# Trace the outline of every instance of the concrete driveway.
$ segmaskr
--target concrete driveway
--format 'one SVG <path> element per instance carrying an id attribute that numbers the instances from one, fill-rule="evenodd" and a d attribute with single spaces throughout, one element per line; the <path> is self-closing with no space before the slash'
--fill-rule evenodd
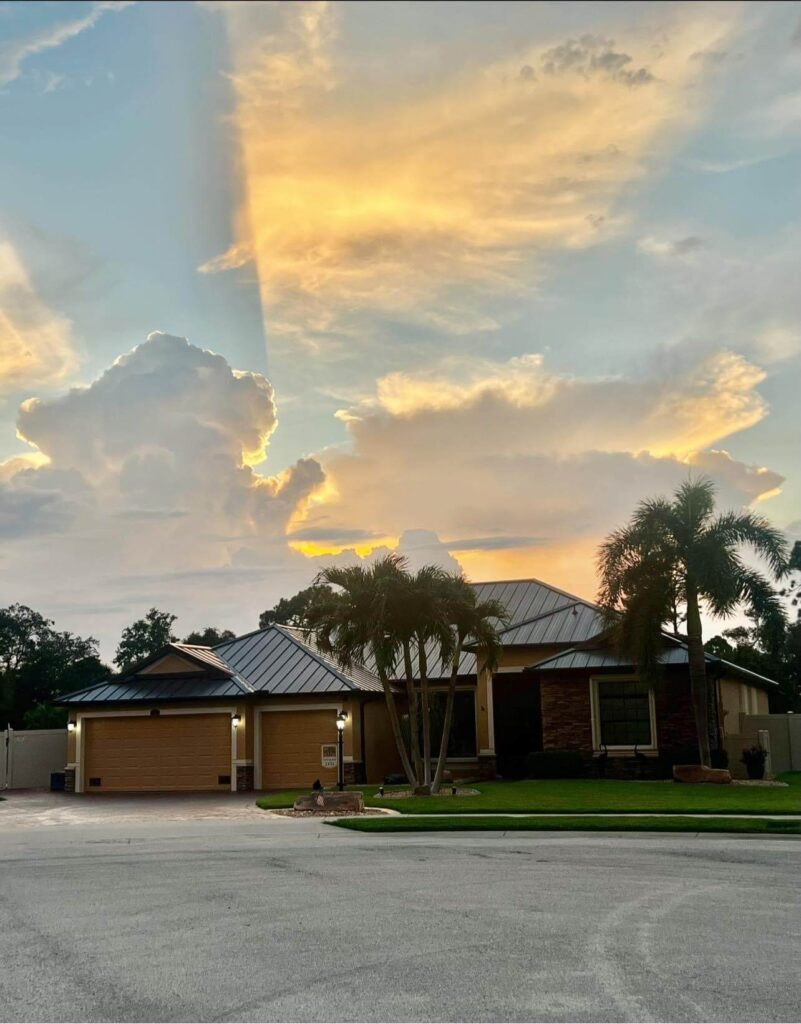
<path id="1" fill-rule="evenodd" d="M 252 797 L 100 799 L 41 795 L 14 796 L 0 805 L 0 1017 L 20 1021 L 462 1021 L 485 1020 L 614 1021 L 797 1020 L 801 997 L 801 892 L 801 842 L 778 839 L 583 834 L 368 836 L 331 828 L 316 821 L 269 818 L 252 808 Z"/>

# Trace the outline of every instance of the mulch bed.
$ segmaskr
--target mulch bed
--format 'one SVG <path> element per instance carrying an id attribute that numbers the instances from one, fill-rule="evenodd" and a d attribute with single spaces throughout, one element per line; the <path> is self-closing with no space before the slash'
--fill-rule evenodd
<path id="1" fill-rule="evenodd" d="M 478 790 L 471 788 L 457 788 L 455 793 L 452 793 L 450 785 L 444 787 L 436 796 L 435 798 L 456 796 L 457 797 L 467 797 L 481 795 Z M 411 790 L 405 790 L 399 791 L 391 790 L 385 792 L 383 799 L 396 799 L 413 798 L 417 795 Z M 377 792 L 370 799 L 382 799 Z M 417 797 L 420 799 L 430 799 L 427 797 Z"/>

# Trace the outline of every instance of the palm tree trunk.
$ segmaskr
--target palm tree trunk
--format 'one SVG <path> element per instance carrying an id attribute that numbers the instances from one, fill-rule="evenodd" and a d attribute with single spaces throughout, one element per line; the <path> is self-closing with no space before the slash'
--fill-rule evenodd
<path id="1" fill-rule="evenodd" d="M 710 765 L 709 715 L 709 705 L 707 688 L 706 665 L 702 634 L 702 629 L 697 592 L 689 579 L 687 585 L 687 616 L 689 673 L 700 759 L 702 765 Z"/>
<path id="2" fill-rule="evenodd" d="M 462 638 L 459 637 L 456 651 L 454 656 L 447 694 L 442 734 L 436 769 L 431 789 L 432 794 L 437 794 L 440 790 L 447 754 L 452 724 L 457 678 L 461 658 Z"/>
<path id="3" fill-rule="evenodd" d="M 430 698 L 427 671 L 427 659 L 424 642 L 418 639 L 418 658 L 421 686 L 421 704 L 423 747 L 423 784 L 430 787 L 432 781 L 431 772 L 431 738 L 430 715 Z"/>
<path id="4" fill-rule="evenodd" d="M 414 683 L 414 675 L 412 659 L 409 642 L 404 642 L 403 650 L 407 697 L 409 712 L 411 762 L 414 768 L 415 778 L 413 784 L 417 788 L 424 779 L 424 770 L 421 760 L 419 736 L 418 701 Z"/>
<path id="5" fill-rule="evenodd" d="M 399 718 L 393 692 L 388 679 L 382 673 L 380 679 L 384 693 L 392 732 L 401 761 L 403 769 L 411 786 L 416 785 L 416 778 L 402 735 Z"/>

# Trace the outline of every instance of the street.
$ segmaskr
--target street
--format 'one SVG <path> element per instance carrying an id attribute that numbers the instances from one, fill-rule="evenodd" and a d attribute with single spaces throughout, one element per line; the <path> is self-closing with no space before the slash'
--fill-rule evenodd
<path id="1" fill-rule="evenodd" d="M 798 887 L 801 845 L 797 840 L 677 836 L 553 834 L 358 835 L 311 820 L 270 818 L 245 799 L 108 801 L 97 798 L 28 798 L 12 794 L 0 806 L 0 1013 L 5 1021 L 460 1021 L 483 1020 L 608 1021 L 797 1020 L 801 1001 L 801 898 Z"/>

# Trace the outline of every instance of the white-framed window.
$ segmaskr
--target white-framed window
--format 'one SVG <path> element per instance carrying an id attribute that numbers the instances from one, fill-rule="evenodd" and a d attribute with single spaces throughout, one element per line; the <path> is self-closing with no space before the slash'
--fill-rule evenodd
<path id="1" fill-rule="evenodd" d="M 590 679 L 593 743 L 594 749 L 655 751 L 657 747 L 654 696 L 652 687 L 635 676 L 597 676 Z"/>

